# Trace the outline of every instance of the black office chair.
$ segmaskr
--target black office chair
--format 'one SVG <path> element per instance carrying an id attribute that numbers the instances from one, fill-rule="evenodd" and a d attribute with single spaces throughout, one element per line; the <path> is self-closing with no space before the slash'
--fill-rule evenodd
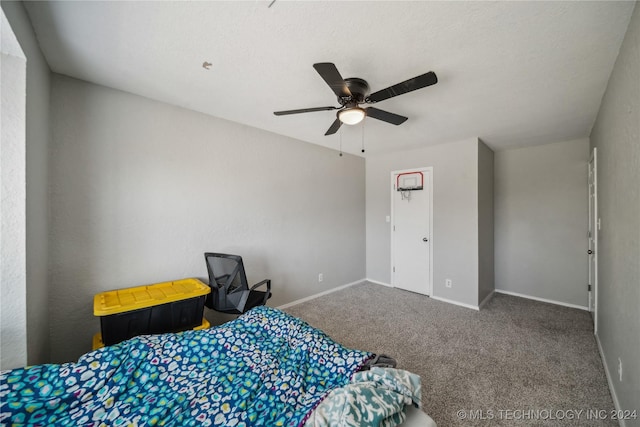
<path id="1" fill-rule="evenodd" d="M 241 256 L 217 253 L 205 253 L 209 279 L 209 285 L 212 290 L 204 303 L 207 307 L 220 312 L 232 314 L 242 314 L 254 307 L 265 304 L 271 296 L 271 279 L 266 279 L 249 288 Z M 255 288 L 266 285 L 266 291 L 259 291 Z"/>

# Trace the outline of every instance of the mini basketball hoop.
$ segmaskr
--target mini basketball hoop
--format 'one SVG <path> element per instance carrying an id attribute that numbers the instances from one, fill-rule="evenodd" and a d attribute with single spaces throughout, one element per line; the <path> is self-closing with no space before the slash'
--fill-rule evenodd
<path id="1" fill-rule="evenodd" d="M 396 190 L 400 192 L 402 200 L 406 200 L 410 201 L 411 197 L 411 191 L 423 190 L 424 181 L 424 177 L 423 173 L 419 171 L 413 172 L 406 172 L 398 174 L 396 178 Z"/>

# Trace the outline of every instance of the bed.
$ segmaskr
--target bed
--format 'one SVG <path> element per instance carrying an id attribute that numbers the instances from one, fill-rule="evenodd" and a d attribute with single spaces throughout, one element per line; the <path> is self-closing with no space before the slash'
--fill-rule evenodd
<path id="1" fill-rule="evenodd" d="M 267 307 L 257 307 L 236 319 L 214 328 L 170 334 L 141 336 L 85 354 L 75 363 L 39 365 L 0 372 L 0 424 L 43 426 L 66 425 L 98 426 L 143 425 L 174 426 L 245 426 L 254 425 L 277 426 L 394 426 L 403 423 L 409 426 L 435 426 L 432 420 L 419 409 L 409 409 L 410 417 L 407 421 L 407 408 L 417 408 L 421 404 L 420 377 L 407 371 L 371 365 L 373 354 L 343 347 L 321 331 L 279 310 Z"/>

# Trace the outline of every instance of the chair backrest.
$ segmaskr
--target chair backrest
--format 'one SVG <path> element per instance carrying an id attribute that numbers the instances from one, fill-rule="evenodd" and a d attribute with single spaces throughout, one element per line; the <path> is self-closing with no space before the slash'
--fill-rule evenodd
<path id="1" fill-rule="evenodd" d="M 220 311 L 226 311 L 235 309 L 242 298 L 242 294 L 250 292 L 243 263 L 241 256 L 235 255 L 216 253 L 205 253 L 205 258 L 209 276 L 209 286 L 213 289 L 204 304 L 208 307 Z"/>

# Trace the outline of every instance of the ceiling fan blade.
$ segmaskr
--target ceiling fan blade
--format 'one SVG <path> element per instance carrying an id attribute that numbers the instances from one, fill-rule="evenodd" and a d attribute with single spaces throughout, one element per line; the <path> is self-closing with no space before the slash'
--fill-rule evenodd
<path id="1" fill-rule="evenodd" d="M 365 109 L 367 116 L 396 125 L 399 125 L 405 122 L 409 118 L 402 116 L 382 110 L 372 107 L 368 107 L 370 108 Z"/>
<path id="2" fill-rule="evenodd" d="M 432 71 L 386 88 L 376 92 L 367 97 L 367 102 L 378 102 L 384 100 L 435 84 L 438 82 L 437 75 Z"/>
<path id="3" fill-rule="evenodd" d="M 302 109 L 292 110 L 278 111 L 273 113 L 277 116 L 293 114 L 312 112 L 321 111 L 335 110 L 339 108 L 340 107 L 328 106 L 326 107 L 319 107 Z"/>
<path id="4" fill-rule="evenodd" d="M 340 127 L 342 123 L 337 117 L 336 119 L 330 127 L 325 134 L 325 136 L 331 135 L 336 133 Z"/>
<path id="5" fill-rule="evenodd" d="M 320 75 L 338 97 L 345 98 L 351 97 L 352 95 L 345 82 L 336 67 L 333 63 L 315 63 L 313 66 Z"/>

